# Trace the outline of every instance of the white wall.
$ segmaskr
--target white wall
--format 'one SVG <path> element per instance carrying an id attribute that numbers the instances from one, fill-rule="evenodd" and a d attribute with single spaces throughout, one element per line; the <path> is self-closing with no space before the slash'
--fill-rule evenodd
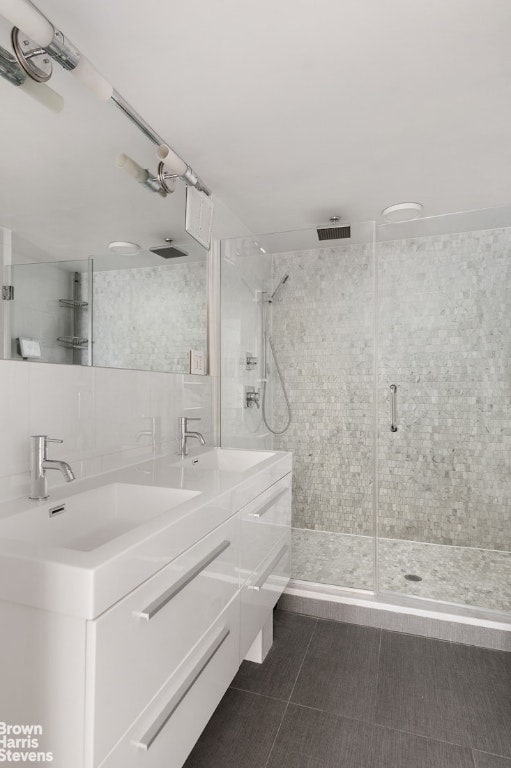
<path id="1" fill-rule="evenodd" d="M 256 448 L 271 448 L 271 436 L 263 422 L 261 408 L 247 408 L 244 401 L 245 387 L 250 386 L 261 391 L 262 368 L 261 327 L 261 290 L 269 290 L 271 278 L 271 256 L 261 251 L 253 237 L 226 240 L 222 244 L 221 274 L 222 306 L 222 420 L 221 438 L 224 447 Z M 258 364 L 256 368 L 247 371 L 246 362 L 247 353 L 257 358 Z"/>

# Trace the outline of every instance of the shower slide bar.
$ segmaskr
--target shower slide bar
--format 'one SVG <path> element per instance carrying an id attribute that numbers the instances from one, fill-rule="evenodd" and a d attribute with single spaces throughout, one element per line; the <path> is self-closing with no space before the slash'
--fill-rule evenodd
<path id="1" fill-rule="evenodd" d="M 397 423 L 397 385 L 394 384 L 390 385 L 391 397 L 391 421 L 390 430 L 394 433 L 398 431 Z"/>

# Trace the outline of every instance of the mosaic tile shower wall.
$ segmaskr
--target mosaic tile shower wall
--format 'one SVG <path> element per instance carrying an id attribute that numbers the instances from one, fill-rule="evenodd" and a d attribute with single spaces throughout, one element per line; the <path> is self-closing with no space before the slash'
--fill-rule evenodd
<path id="1" fill-rule="evenodd" d="M 189 372 L 189 349 L 206 351 L 207 338 L 206 317 L 206 299 L 207 265 L 203 261 L 161 266 L 95 272 L 93 280 L 94 308 L 94 365 L 99 366 L 180 372 Z"/>
<path id="2" fill-rule="evenodd" d="M 511 550 L 511 228 L 380 243 L 377 247 L 379 275 L 379 486 L 379 506 L 380 536 L 491 549 Z M 392 434 L 389 429 L 389 384 L 398 384 L 398 433 Z"/>
<path id="3" fill-rule="evenodd" d="M 379 277 L 377 392 L 378 407 L 379 535 L 387 538 L 501 550 L 511 549 L 511 306 L 511 229 L 501 229 L 379 243 L 376 247 Z M 273 309 L 273 337 L 293 407 L 293 422 L 287 433 L 275 440 L 275 446 L 295 453 L 294 522 L 295 528 L 372 535 L 373 421 L 373 310 L 372 247 L 344 246 L 274 255 L 274 283 L 287 271 L 291 277 Z M 390 433 L 389 384 L 398 385 L 398 433 Z M 277 388 L 274 401 L 275 419 L 283 418 L 283 405 Z"/>
<path id="4" fill-rule="evenodd" d="M 273 442 L 276 448 L 293 451 L 294 471 L 293 526 L 301 528 L 372 535 L 374 531 L 372 507 L 373 459 L 373 285 L 372 245 L 345 246 L 274 255 L 274 285 L 286 271 L 291 275 L 272 308 L 274 344 L 289 394 L 293 416 L 290 428 Z M 285 410 L 279 387 L 274 388 L 274 422 L 278 425 L 285 421 Z"/>

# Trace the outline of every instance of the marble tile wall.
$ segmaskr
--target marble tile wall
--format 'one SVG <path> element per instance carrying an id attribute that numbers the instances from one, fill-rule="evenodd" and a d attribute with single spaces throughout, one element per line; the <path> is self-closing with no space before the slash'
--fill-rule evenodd
<path id="1" fill-rule="evenodd" d="M 206 301 L 207 265 L 205 261 L 121 270 L 95 271 L 93 282 L 94 310 L 94 344 L 93 351 L 94 365 L 159 371 L 189 371 L 189 349 L 207 351 Z"/>
<path id="2" fill-rule="evenodd" d="M 374 529 L 372 507 L 373 459 L 373 284 L 372 245 L 348 245 L 274 255 L 273 260 L 274 283 L 287 271 L 290 277 L 272 306 L 273 336 L 275 349 L 288 391 L 292 409 L 292 422 L 287 432 L 274 440 L 275 447 L 294 452 L 294 480 L 293 523 L 294 527 L 371 535 Z M 274 374 L 274 421 L 282 424 L 286 410 Z"/>
<path id="3" fill-rule="evenodd" d="M 379 534 L 389 538 L 506 550 L 511 549 L 511 301 L 511 229 L 501 229 L 379 243 L 375 246 L 378 266 L 378 356 L 377 371 L 379 496 Z M 276 447 L 294 452 L 295 479 L 293 524 L 299 528 L 369 535 L 373 534 L 372 491 L 373 465 L 373 330 L 374 308 L 371 246 L 346 246 L 273 255 L 273 282 L 289 271 L 290 278 L 273 307 L 273 338 L 294 409 L 291 428 L 274 442 Z M 389 385 L 398 385 L 398 433 L 390 433 Z M 274 404 L 276 419 L 283 417 L 283 401 L 276 386 Z"/>
<path id="4" fill-rule="evenodd" d="M 379 352 L 378 375 L 379 397 L 379 528 L 382 536 L 445 544 L 509 550 L 511 546 L 511 229 L 502 229 L 378 243 L 379 281 Z M 398 433 L 392 434 L 389 429 L 389 384 L 398 385 Z"/>

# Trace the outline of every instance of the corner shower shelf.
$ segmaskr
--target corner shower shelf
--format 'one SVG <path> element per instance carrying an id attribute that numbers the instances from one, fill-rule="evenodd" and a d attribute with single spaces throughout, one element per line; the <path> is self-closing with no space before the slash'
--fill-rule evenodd
<path id="1" fill-rule="evenodd" d="M 71 349 L 82 350 L 87 349 L 88 345 L 88 339 L 82 337 L 62 336 L 57 338 L 57 341 L 60 346 Z"/>
<path id="2" fill-rule="evenodd" d="M 59 305 L 63 307 L 71 308 L 76 309 L 84 309 L 88 307 L 88 302 L 79 300 L 71 299 L 59 299 Z"/>

